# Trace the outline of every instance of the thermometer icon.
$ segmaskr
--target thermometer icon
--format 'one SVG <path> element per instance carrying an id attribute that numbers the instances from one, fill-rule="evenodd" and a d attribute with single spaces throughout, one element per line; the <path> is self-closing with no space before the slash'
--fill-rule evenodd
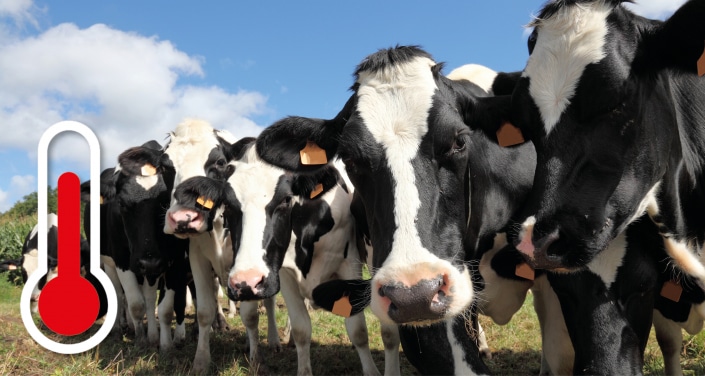
<path id="1" fill-rule="evenodd" d="M 79 343 L 67 344 L 57 342 L 44 335 L 36 326 L 31 313 L 30 302 L 32 290 L 42 276 L 47 273 L 48 248 L 47 243 L 47 198 L 48 148 L 52 139 L 62 132 L 75 132 L 82 136 L 88 143 L 90 150 L 90 177 L 93 182 L 99 182 L 100 152 L 98 140 L 94 133 L 84 124 L 73 121 L 63 121 L 53 125 L 42 134 L 38 148 L 38 249 L 38 268 L 28 279 L 23 289 L 21 297 L 21 314 L 24 325 L 33 339 L 48 350 L 64 354 L 75 354 L 84 352 L 98 345 L 110 332 L 117 317 L 117 296 L 113 286 L 108 277 L 100 267 L 100 229 L 99 184 L 90 184 L 90 218 L 83 218 L 91 223 L 90 262 L 89 266 L 90 272 L 98 281 L 106 292 L 108 305 L 105 319 L 100 329 L 89 338 Z M 40 316 L 47 327 L 58 334 L 66 336 L 72 336 L 82 333 L 92 326 L 96 318 L 99 307 L 98 295 L 94 286 L 80 275 L 80 181 L 74 173 L 66 172 L 60 176 L 58 184 L 58 266 L 58 276 L 46 284 L 41 294 L 38 307 Z"/>

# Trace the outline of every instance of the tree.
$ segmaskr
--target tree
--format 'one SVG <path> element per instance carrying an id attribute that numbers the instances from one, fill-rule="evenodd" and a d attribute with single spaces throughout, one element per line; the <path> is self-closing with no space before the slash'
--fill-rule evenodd
<path id="1" fill-rule="evenodd" d="M 23 197 L 23 199 L 15 204 L 11 209 L 1 215 L 0 218 L 5 219 L 17 219 L 29 216 L 36 216 L 38 209 L 38 193 L 35 191 Z M 47 202 L 48 212 L 57 213 L 57 189 L 55 188 L 48 187 L 47 194 Z"/>

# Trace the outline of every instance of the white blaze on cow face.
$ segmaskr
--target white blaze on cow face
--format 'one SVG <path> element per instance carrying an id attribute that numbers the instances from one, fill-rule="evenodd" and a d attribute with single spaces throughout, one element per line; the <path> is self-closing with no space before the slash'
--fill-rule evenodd
<path id="1" fill-rule="evenodd" d="M 557 13 L 545 20 L 537 20 L 533 23 L 539 30 L 537 42 L 522 76 L 530 78 L 529 92 L 541 114 L 546 134 L 550 133 L 573 98 L 580 79 L 587 65 L 599 62 L 606 56 L 604 49 L 605 41 L 608 31 L 606 19 L 612 8 L 601 1 L 588 4 L 582 4 L 562 7 Z"/>
<path id="2" fill-rule="evenodd" d="M 422 279 L 443 276 L 444 282 L 452 286 L 453 300 L 447 316 L 460 313 L 472 300 L 472 288 L 467 268 L 462 274 L 448 261 L 439 258 L 423 246 L 416 224 L 421 203 L 412 160 L 417 156 L 422 139 L 428 133 L 428 116 L 433 104 L 433 96 L 437 89 L 431 68 L 436 64 L 428 58 L 420 57 L 408 62 L 377 71 L 361 71 L 358 80 L 358 111 L 367 129 L 384 150 L 393 182 L 394 216 L 396 227 L 390 252 L 382 266 L 376 273 L 373 279 L 371 309 L 384 323 L 393 323 L 387 312 L 390 304 L 379 297 L 378 286 L 386 284 L 401 284 L 412 287 Z"/>
<path id="3" fill-rule="evenodd" d="M 187 119 L 178 125 L 174 132 L 170 135 L 170 139 L 165 151 L 175 168 L 175 175 L 172 193 L 171 207 L 167 211 L 167 216 L 173 215 L 182 209 L 173 196 L 173 192 L 181 182 L 191 177 L 206 176 L 205 165 L 212 150 L 220 145 L 217 136 L 232 144 L 237 140 L 227 131 L 215 131 L 210 124 L 202 120 L 192 119 Z M 173 224 L 166 220 L 164 229 L 165 233 L 174 234 Z M 183 216 L 177 214 L 177 217 L 187 217 L 194 213 L 183 213 Z"/>
<path id="4" fill-rule="evenodd" d="M 267 224 L 267 206 L 273 204 L 279 179 L 285 174 L 283 170 L 262 161 L 256 154 L 256 150 L 253 146 L 246 153 L 242 160 L 231 162 L 236 168 L 228 180 L 238 200 L 242 214 L 242 225 L 239 248 L 235 250 L 236 254 L 234 264 L 229 274 L 229 281 L 246 282 L 254 289 L 255 284 L 244 280 L 248 276 L 257 276 L 257 280 L 269 277 L 270 271 L 265 261 L 265 232 Z"/>

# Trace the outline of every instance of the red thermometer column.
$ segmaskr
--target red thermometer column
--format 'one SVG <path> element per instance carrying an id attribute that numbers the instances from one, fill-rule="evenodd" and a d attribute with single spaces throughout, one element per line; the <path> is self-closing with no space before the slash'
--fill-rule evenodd
<path id="1" fill-rule="evenodd" d="M 45 325 L 55 333 L 66 336 L 73 336 L 84 332 L 92 326 L 96 319 L 100 305 L 98 293 L 92 284 L 81 276 L 80 250 L 80 180 L 75 174 L 68 172 L 61 175 L 58 181 L 58 271 L 57 277 L 48 282 L 43 289 L 38 304 L 39 313 Z"/>

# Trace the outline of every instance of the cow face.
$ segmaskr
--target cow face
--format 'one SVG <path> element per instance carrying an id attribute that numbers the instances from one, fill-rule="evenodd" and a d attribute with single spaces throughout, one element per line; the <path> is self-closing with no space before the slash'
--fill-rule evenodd
<path id="1" fill-rule="evenodd" d="M 682 127 L 691 115 L 681 110 L 679 103 L 675 92 L 693 90 L 695 96 L 702 98 L 703 86 L 681 78 L 692 73 L 677 72 L 678 80 L 665 68 L 693 71 L 703 50 L 704 29 L 689 13 L 705 15 L 702 3 L 690 2 L 663 25 L 634 15 L 620 5 L 621 1 L 586 1 L 574 2 L 552 1 L 545 6 L 533 24 L 534 30 L 529 42 L 530 57 L 508 108 L 514 123 L 536 147 L 537 163 L 533 187 L 523 213 L 519 216 L 514 244 L 537 268 L 572 268 L 584 266 L 612 240 L 645 211 L 658 212 L 657 195 L 665 172 L 671 168 L 681 168 L 671 157 L 681 148 L 679 137 L 685 137 Z"/>
<path id="2" fill-rule="evenodd" d="M 165 271 L 171 258 L 168 252 L 173 249 L 164 243 L 172 239 L 163 234 L 164 208 L 168 205 L 175 172 L 167 156 L 163 152 L 158 144 L 152 142 L 139 147 L 131 148 L 120 154 L 113 178 L 115 189 L 115 199 L 119 206 L 130 249 L 130 269 L 150 279 L 150 283 Z"/>
<path id="3" fill-rule="evenodd" d="M 200 120 L 188 119 L 177 126 L 176 130 L 170 135 L 170 140 L 165 150 L 175 170 L 174 189 L 189 178 L 197 176 L 205 176 L 220 180 L 225 179 L 232 173 L 232 168 L 227 162 L 235 156 L 228 154 L 225 146 L 235 142 L 234 137 L 226 131 L 218 131 L 214 129 L 207 123 Z M 198 235 L 212 229 L 213 220 L 223 213 L 209 212 L 209 217 L 196 217 L 197 212 L 182 211 L 172 194 L 171 205 L 167 212 L 164 228 L 164 232 L 182 238 Z"/>
<path id="4" fill-rule="evenodd" d="M 319 232 L 332 227 L 329 204 L 322 198 L 339 183 L 339 176 L 334 169 L 326 169 L 322 174 L 297 176 L 264 162 L 258 157 L 254 147 L 254 139 L 247 139 L 228 148 L 235 159 L 230 162 L 232 172 L 226 182 L 206 177 L 193 177 L 186 180 L 175 190 L 174 196 L 178 210 L 173 213 L 174 217 L 191 216 L 197 218 L 210 218 L 217 208 L 225 206 L 224 216 L 233 243 L 234 263 L 229 273 L 227 292 L 232 300 L 247 300 L 268 298 L 277 293 L 280 289 L 278 272 L 283 263 L 285 253 L 292 245 L 292 230 L 296 235 L 296 263 L 305 276 L 311 265 L 313 248 L 301 245 L 309 241 L 314 242 L 320 237 Z M 206 226 L 195 226 L 201 231 L 205 231 Z M 315 190 L 318 184 L 322 189 L 320 193 Z"/>
<path id="5" fill-rule="evenodd" d="M 352 96 L 338 115 L 333 120 L 321 120 L 293 117 L 281 120 L 264 131 L 257 140 L 257 150 L 264 160 L 289 170 L 304 173 L 318 170 L 321 166 L 304 165 L 299 157 L 300 150 L 311 140 L 324 150 L 328 159 L 337 154 L 345 164 L 348 175 L 362 201 L 374 251 L 372 259 L 373 272 L 371 306 L 374 313 L 387 323 L 425 324 L 445 319 L 461 313 L 470 304 L 473 295 L 469 272 L 464 262 L 463 234 L 467 221 L 467 181 L 468 144 L 472 141 L 463 114 L 472 113 L 475 97 L 486 93 L 470 83 L 455 83 L 439 74 L 441 66 L 435 63 L 427 53 L 415 47 L 398 47 L 381 51 L 366 58 L 358 67 Z"/>

